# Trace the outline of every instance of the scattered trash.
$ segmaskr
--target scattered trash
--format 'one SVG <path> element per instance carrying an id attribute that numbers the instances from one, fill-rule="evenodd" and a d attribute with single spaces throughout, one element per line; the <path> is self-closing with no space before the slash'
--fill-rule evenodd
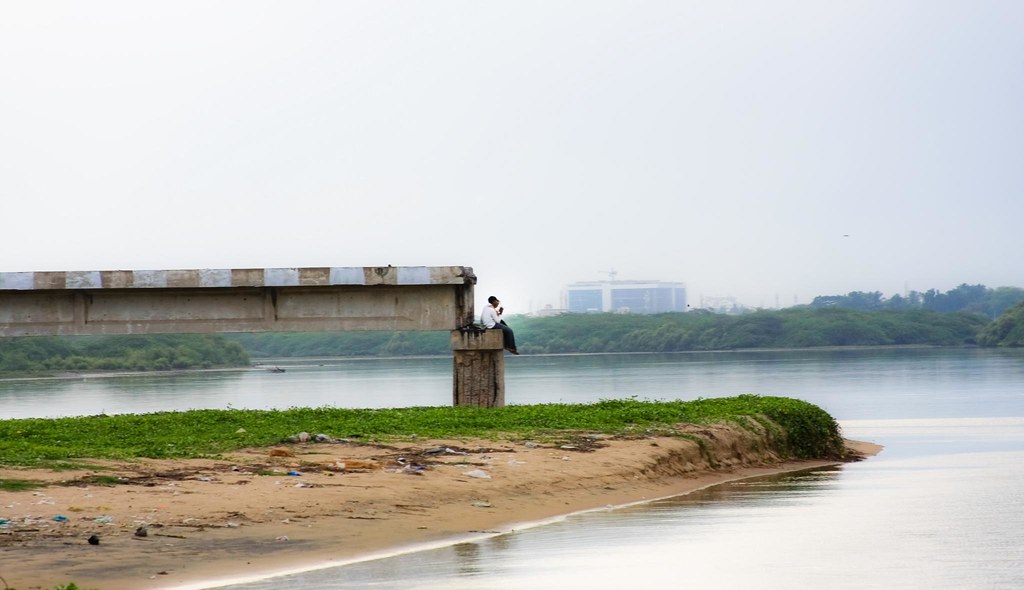
<path id="1" fill-rule="evenodd" d="M 236 434 L 243 434 L 247 432 L 246 429 L 242 428 L 238 428 L 240 429 L 236 430 Z"/>
<path id="2" fill-rule="evenodd" d="M 466 476 L 474 478 L 487 479 L 491 479 L 491 476 L 482 470 L 478 469 L 475 469 L 465 473 Z"/>
<path id="3" fill-rule="evenodd" d="M 93 534 L 87 540 L 87 542 L 91 545 L 99 545 L 100 543 L 100 539 L 97 535 Z"/>
<path id="4" fill-rule="evenodd" d="M 138 526 L 134 533 L 134 537 L 144 538 L 148 536 L 148 531 L 147 527 L 143 526 Z"/>
<path id="5" fill-rule="evenodd" d="M 327 442 L 331 440 L 331 437 L 325 434 L 321 433 L 314 436 L 314 441 L 317 442 Z"/>
<path id="6" fill-rule="evenodd" d="M 0 526 L 5 525 L 6 525 L 10 522 L 8 519 L 0 518 Z"/>
<path id="7" fill-rule="evenodd" d="M 288 477 L 289 476 L 300 476 L 303 474 L 295 470 L 287 472 Z"/>
<path id="8" fill-rule="evenodd" d="M 524 446 L 528 448 L 536 448 L 540 446 L 538 443 L 534 442 L 528 442 L 524 443 Z"/>
<path id="9" fill-rule="evenodd" d="M 488 508 L 493 507 L 491 503 L 487 501 L 474 501 L 471 505 L 475 507 L 482 508 Z"/>
<path id="10" fill-rule="evenodd" d="M 338 459 L 333 462 L 324 465 L 324 469 L 331 471 L 338 472 L 358 470 L 375 470 L 380 468 L 381 466 L 378 462 L 370 460 L 352 459 Z"/>
<path id="11" fill-rule="evenodd" d="M 567 450 L 575 450 L 579 447 L 577 447 L 573 445 L 564 445 L 560 446 L 560 449 Z"/>
<path id="12" fill-rule="evenodd" d="M 109 516 L 101 516 L 94 519 L 94 522 L 98 523 L 102 523 L 104 524 L 113 522 L 113 518 Z"/>
<path id="13" fill-rule="evenodd" d="M 279 542 L 284 542 L 289 541 L 289 537 L 286 535 L 282 535 L 275 538 L 275 540 Z"/>
<path id="14" fill-rule="evenodd" d="M 292 442 L 306 443 L 309 439 L 311 435 L 307 432 L 301 432 L 297 434 L 288 438 Z"/>
<path id="15" fill-rule="evenodd" d="M 55 515 L 52 519 L 53 521 L 58 522 L 68 522 L 68 517 L 61 515 Z"/>
<path id="16" fill-rule="evenodd" d="M 230 521 L 225 524 L 229 528 L 236 528 L 240 526 L 240 524 L 236 522 Z"/>

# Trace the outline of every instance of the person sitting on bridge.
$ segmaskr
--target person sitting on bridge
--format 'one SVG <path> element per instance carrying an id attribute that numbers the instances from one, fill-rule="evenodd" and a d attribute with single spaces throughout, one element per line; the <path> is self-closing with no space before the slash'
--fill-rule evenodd
<path id="1" fill-rule="evenodd" d="M 513 330 L 500 318 L 503 313 L 503 307 L 500 307 L 500 302 L 496 296 L 490 296 L 488 299 L 489 305 L 484 308 L 481 317 L 481 321 L 486 329 L 497 328 L 502 330 L 503 334 L 503 347 L 512 354 L 518 355 L 515 342 Z"/>

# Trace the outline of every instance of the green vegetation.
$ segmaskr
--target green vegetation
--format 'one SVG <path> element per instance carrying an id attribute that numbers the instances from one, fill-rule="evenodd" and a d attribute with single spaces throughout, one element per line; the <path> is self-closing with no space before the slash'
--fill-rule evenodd
<path id="1" fill-rule="evenodd" d="M 74 583 L 70 583 L 66 585 L 60 585 L 53 588 L 52 590 L 86 590 L 81 588 Z M 10 590 L 18 590 L 15 588 L 10 588 Z"/>
<path id="2" fill-rule="evenodd" d="M 249 365 L 249 357 L 242 346 L 219 335 L 130 335 L 126 336 L 78 337 L 33 337 L 0 339 L 0 372 L 7 375 L 46 372 L 114 370 L 142 371 L 241 366 Z"/>
<path id="3" fill-rule="evenodd" d="M 1024 347 L 1024 300 L 1010 308 L 994 321 L 987 325 L 978 336 L 977 340 L 979 345 L 983 346 L 1004 347 Z"/>
<path id="4" fill-rule="evenodd" d="M 944 312 L 981 313 L 993 319 L 1018 302 L 1024 300 L 1024 289 L 1013 287 L 1001 287 L 993 289 L 980 284 L 976 285 L 961 284 L 957 287 L 944 293 L 932 289 L 925 292 L 910 291 L 905 297 L 897 294 L 885 299 L 881 292 L 852 292 L 845 295 L 821 296 L 815 298 L 809 306 L 813 308 L 843 308 L 864 311 L 897 310 L 922 310 Z"/>
<path id="5" fill-rule="evenodd" d="M 52 590 L 84 590 L 83 588 L 79 588 L 79 586 L 73 582 L 69 584 L 62 584 L 58 586 L 54 586 Z M 18 590 L 12 587 L 8 590 Z M 36 585 L 35 588 L 39 588 Z M 6 585 L 3 587 L 6 588 Z"/>
<path id="6" fill-rule="evenodd" d="M 279 444 L 298 432 L 323 433 L 333 437 L 366 440 L 408 439 L 415 436 L 433 438 L 470 437 L 514 439 L 556 437 L 565 432 L 590 432 L 626 436 L 655 432 L 667 434 L 676 423 L 705 424 L 726 421 L 749 427 L 749 419 L 782 431 L 777 451 L 797 457 L 836 456 L 843 450 L 836 421 L 815 405 L 788 398 L 746 395 L 738 397 L 664 402 L 630 400 L 608 400 L 590 404 L 546 404 L 497 408 L 451 407 L 419 407 L 396 409 L 295 408 L 282 411 L 242 410 L 200 410 L 144 414 L 45 419 L 0 420 L 0 464 L 10 466 L 41 466 L 87 459 L 110 459 L 211 457 L 241 448 Z"/>
<path id="7" fill-rule="evenodd" d="M 608 314 L 570 314 L 538 318 L 518 316 L 509 320 L 515 330 L 520 351 L 526 353 L 660 352 L 722 350 L 762 348 L 795 348 L 828 346 L 935 345 L 947 346 L 971 343 L 987 321 L 984 315 L 916 310 L 860 311 L 842 308 L 821 308 L 796 307 L 774 311 L 761 311 L 735 316 L 699 311 L 650 315 Z M 255 357 L 354 356 L 449 355 L 448 332 L 352 332 L 323 334 L 317 333 L 238 334 L 227 336 L 241 344 Z"/>
<path id="8" fill-rule="evenodd" d="M 789 308 L 776 311 L 762 311 L 736 316 L 719 315 L 701 311 L 644 316 L 605 314 L 564 315 L 548 318 L 519 318 L 514 322 L 520 351 L 526 353 L 613 352 L 660 352 L 836 346 L 921 345 L 960 345 L 971 342 L 987 321 L 982 315 L 948 314 L 918 310 L 866 312 L 846 309 Z"/>
<path id="9" fill-rule="evenodd" d="M 404 356 L 450 354 L 449 332 L 335 332 L 331 333 L 263 333 L 229 334 L 227 338 L 244 346 L 251 356 L 264 358 L 275 357 L 356 356 Z"/>
<path id="10" fill-rule="evenodd" d="M 0 478 L 0 491 L 16 492 L 39 488 L 45 486 L 45 482 L 35 480 L 15 479 L 4 479 Z"/>

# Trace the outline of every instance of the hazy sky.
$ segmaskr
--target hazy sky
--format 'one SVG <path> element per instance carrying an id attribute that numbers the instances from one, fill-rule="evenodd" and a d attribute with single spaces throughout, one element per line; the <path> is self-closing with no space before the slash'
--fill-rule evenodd
<path id="1" fill-rule="evenodd" d="M 400 265 L 468 265 L 479 275 L 477 301 L 498 293 L 511 313 L 554 303 L 567 282 L 604 279 L 611 268 L 622 278 L 683 281 L 695 306 L 703 297 L 731 295 L 747 305 L 771 307 L 849 291 L 947 290 L 961 283 L 1024 286 L 1024 1 L 841 1 L 489 2 L 42 2 L 0 0 L 0 271 Z"/>

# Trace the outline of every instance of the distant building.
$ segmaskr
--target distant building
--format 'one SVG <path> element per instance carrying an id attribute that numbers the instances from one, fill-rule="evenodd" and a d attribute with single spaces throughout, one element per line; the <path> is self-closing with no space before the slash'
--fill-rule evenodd
<path id="1" fill-rule="evenodd" d="M 613 281 L 578 282 L 567 286 L 565 308 L 571 313 L 606 312 L 648 314 L 686 311 L 686 292 L 684 283 L 653 281 L 624 281 Z"/>
<path id="2" fill-rule="evenodd" d="M 560 308 L 555 308 L 550 304 L 546 304 L 542 309 L 532 312 L 532 315 L 536 317 L 550 317 L 563 314 L 568 312 L 568 310 Z"/>

